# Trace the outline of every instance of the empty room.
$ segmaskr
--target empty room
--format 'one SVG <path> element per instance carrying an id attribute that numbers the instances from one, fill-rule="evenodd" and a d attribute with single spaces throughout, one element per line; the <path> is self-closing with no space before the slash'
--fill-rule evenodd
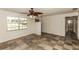
<path id="1" fill-rule="evenodd" d="M 77 8 L 0 8 L 0 50 L 79 50 L 79 9 Z"/>

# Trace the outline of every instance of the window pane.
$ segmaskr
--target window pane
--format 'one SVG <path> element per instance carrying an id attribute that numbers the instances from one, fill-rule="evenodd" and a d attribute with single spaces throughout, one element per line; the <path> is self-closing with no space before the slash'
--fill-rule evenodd
<path id="1" fill-rule="evenodd" d="M 27 19 L 25 18 L 20 18 L 20 29 L 23 29 L 27 28 Z"/>
<path id="2" fill-rule="evenodd" d="M 19 25 L 18 22 L 18 18 L 16 17 L 7 17 L 7 24 L 8 30 L 17 30 Z"/>

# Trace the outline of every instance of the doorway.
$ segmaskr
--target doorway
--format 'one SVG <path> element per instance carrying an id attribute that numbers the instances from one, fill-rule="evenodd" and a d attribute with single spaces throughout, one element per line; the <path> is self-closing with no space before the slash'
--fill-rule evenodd
<path id="1" fill-rule="evenodd" d="M 68 39 L 73 39 L 73 40 L 77 39 L 77 32 L 78 34 L 77 30 L 77 26 L 78 16 L 72 16 L 70 17 L 66 17 L 65 20 L 65 38 Z"/>

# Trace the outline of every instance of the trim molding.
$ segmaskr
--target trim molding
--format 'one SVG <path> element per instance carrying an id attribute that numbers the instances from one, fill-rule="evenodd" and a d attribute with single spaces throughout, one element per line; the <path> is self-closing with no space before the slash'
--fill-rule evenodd
<path id="1" fill-rule="evenodd" d="M 47 34 L 57 36 L 64 37 L 65 39 L 65 36 L 58 35 L 49 33 L 43 32 L 41 33 L 43 34 Z"/>

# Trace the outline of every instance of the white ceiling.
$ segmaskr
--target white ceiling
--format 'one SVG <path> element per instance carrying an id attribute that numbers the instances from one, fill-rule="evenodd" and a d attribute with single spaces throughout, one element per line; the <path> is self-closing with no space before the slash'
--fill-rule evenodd
<path id="1" fill-rule="evenodd" d="M 34 11 L 42 12 L 43 14 L 43 15 L 56 14 L 65 12 L 69 12 L 72 11 L 72 8 L 34 8 Z M 28 13 L 28 12 L 30 8 L 3 8 L 3 9 L 15 12 L 22 13 Z"/>

